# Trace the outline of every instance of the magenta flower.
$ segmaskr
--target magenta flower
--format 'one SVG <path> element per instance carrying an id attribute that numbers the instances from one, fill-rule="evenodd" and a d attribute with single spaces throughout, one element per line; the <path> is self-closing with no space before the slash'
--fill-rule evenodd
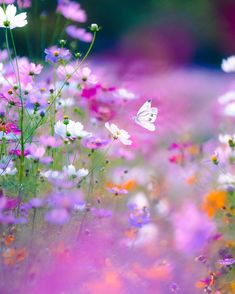
<path id="1" fill-rule="evenodd" d="M 71 25 L 66 28 L 66 33 L 71 37 L 75 39 L 78 39 L 84 42 L 88 42 L 88 43 L 92 41 L 92 39 L 93 35 L 89 32 L 86 32 L 86 30 L 82 28 L 77 28 L 76 26 L 72 25 Z"/>
<path id="2" fill-rule="evenodd" d="M 87 18 L 86 13 L 83 9 L 82 10 L 80 4 L 77 3 L 73 1 L 69 1 L 60 1 L 57 7 L 57 12 L 58 12 L 64 16 L 65 18 L 70 19 L 77 22 L 82 22 L 80 23 L 86 22 Z"/>
<path id="3" fill-rule="evenodd" d="M 15 198 L 4 197 L 0 197 L 0 210 L 12 210 L 16 208 L 19 204 L 20 203 L 20 199 L 19 197 Z"/>
<path id="4" fill-rule="evenodd" d="M 22 156 L 21 155 L 21 150 L 19 149 L 14 149 L 10 151 L 9 154 L 13 154 L 17 156 L 18 157 Z M 29 155 L 30 154 L 29 150 L 25 150 L 24 153 L 24 155 L 25 157 Z"/>

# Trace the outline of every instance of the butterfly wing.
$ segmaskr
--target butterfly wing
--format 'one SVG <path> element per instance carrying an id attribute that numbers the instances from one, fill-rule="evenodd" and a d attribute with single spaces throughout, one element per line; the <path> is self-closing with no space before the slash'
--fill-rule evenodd
<path id="1" fill-rule="evenodd" d="M 137 113 L 137 116 L 141 114 L 142 112 L 149 111 L 151 108 L 151 100 L 149 100 L 145 102 L 141 107 Z"/>
<path id="2" fill-rule="evenodd" d="M 151 100 L 148 100 L 143 104 L 139 110 L 135 119 L 135 122 L 144 128 L 150 131 L 154 131 L 155 129 L 155 125 L 153 124 L 156 120 L 158 112 L 158 109 L 156 108 L 152 108 L 151 105 Z"/>
<path id="3" fill-rule="evenodd" d="M 135 120 L 135 122 L 144 128 L 150 131 L 155 131 L 156 128 L 154 124 L 150 122 L 146 121 L 139 121 L 137 117 Z"/>

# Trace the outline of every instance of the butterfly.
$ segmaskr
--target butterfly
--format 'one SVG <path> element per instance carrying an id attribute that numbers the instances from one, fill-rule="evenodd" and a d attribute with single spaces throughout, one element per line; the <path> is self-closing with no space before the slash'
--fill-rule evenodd
<path id="1" fill-rule="evenodd" d="M 158 113 L 158 108 L 154 107 L 151 106 L 151 100 L 148 100 L 143 104 L 137 113 L 137 114 L 134 118 L 135 122 L 144 128 L 150 131 L 155 131 L 156 127 L 155 127 L 154 123 L 156 120 Z"/>

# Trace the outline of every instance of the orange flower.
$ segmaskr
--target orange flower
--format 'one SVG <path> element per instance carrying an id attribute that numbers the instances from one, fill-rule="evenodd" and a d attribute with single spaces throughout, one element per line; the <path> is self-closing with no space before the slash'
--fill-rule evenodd
<path id="1" fill-rule="evenodd" d="M 214 217 L 215 213 L 216 215 L 217 210 L 221 209 L 225 204 L 226 200 L 226 191 L 214 190 L 205 196 L 203 207 L 203 208 L 206 212 L 210 218 Z"/>
<path id="2" fill-rule="evenodd" d="M 7 237 L 6 235 L 5 241 L 5 245 L 8 246 L 15 240 L 15 237 L 12 235 L 8 235 Z"/>
<path id="3" fill-rule="evenodd" d="M 113 188 L 115 187 L 119 189 L 123 189 L 129 191 L 134 189 L 136 185 L 136 181 L 133 179 L 132 179 L 128 180 L 129 181 L 122 183 L 124 184 L 115 184 L 111 182 L 108 182 L 106 185 L 107 188 Z"/>

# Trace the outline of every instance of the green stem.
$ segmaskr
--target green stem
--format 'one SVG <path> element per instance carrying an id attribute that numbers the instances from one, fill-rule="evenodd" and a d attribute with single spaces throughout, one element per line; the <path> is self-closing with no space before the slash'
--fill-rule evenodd
<path id="1" fill-rule="evenodd" d="M 21 130 L 20 141 L 21 151 L 20 158 L 20 162 L 19 179 L 20 185 L 21 187 L 24 175 L 24 159 L 25 161 L 24 152 L 24 101 L 23 101 L 21 85 L 20 79 L 19 66 L 18 64 L 17 53 L 14 38 L 12 31 L 13 30 L 10 30 L 10 34 L 13 47 L 14 54 L 15 56 L 16 68 L 18 83 L 19 91 L 19 95 L 21 103 L 20 116 L 20 132 Z"/>

